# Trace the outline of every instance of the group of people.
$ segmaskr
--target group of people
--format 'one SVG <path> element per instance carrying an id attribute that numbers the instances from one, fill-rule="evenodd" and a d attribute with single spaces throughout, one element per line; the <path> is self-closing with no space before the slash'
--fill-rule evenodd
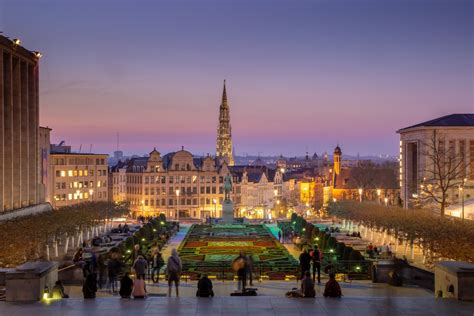
<path id="1" fill-rule="evenodd" d="M 374 258 L 380 256 L 378 255 L 384 254 L 389 257 L 391 257 L 393 253 L 392 252 L 391 244 L 390 243 L 385 245 L 379 246 L 378 247 L 373 245 L 372 243 L 369 243 L 366 248 L 366 253 L 368 254 L 370 258 Z"/>
<path id="2" fill-rule="evenodd" d="M 316 277 L 319 285 L 321 282 L 320 272 L 321 268 L 322 254 L 316 245 L 313 249 L 305 249 L 299 256 L 301 276 L 301 289 L 294 289 L 286 294 L 290 297 L 301 297 L 314 298 L 316 293 L 315 288 Z M 324 297 L 341 297 L 342 295 L 341 289 L 339 284 L 335 278 L 335 274 L 333 271 L 329 271 L 329 281 L 325 284 Z"/>

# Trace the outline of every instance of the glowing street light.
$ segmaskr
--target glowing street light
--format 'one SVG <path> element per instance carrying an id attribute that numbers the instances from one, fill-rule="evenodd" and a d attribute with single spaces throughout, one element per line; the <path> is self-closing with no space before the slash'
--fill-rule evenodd
<path id="1" fill-rule="evenodd" d="M 218 216 L 217 215 L 217 198 L 216 200 L 214 197 L 213 202 L 215 206 L 215 208 L 214 217 Z"/>
<path id="2" fill-rule="evenodd" d="M 364 189 L 360 188 L 358 189 L 359 197 L 360 202 L 362 202 L 362 196 L 363 190 Z"/>
<path id="3" fill-rule="evenodd" d="M 388 204 L 388 198 L 386 197 L 384 198 L 385 206 L 389 205 Z"/>
<path id="4" fill-rule="evenodd" d="M 333 198 L 333 202 L 336 203 L 337 201 L 337 199 L 335 198 Z"/>
<path id="5" fill-rule="evenodd" d="M 175 217 L 179 222 L 179 200 L 180 190 L 178 189 L 177 188 L 175 192 L 176 194 L 176 212 Z"/>
<path id="6" fill-rule="evenodd" d="M 17 38 L 14 38 L 16 39 L 12 39 L 14 40 L 12 41 L 14 45 L 20 45 L 21 44 L 21 40 Z"/>

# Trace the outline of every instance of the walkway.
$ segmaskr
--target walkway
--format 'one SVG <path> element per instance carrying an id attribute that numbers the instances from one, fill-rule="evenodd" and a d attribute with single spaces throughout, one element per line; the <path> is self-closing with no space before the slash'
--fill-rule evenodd
<path id="1" fill-rule="evenodd" d="M 34 316 L 61 315 L 87 316 L 98 315 L 110 316 L 123 315 L 184 315 L 188 316 L 197 315 L 209 316 L 216 315 L 256 315 L 260 316 L 275 315 L 286 315 L 291 316 L 302 315 L 358 315 L 375 315 L 379 316 L 390 315 L 461 315 L 472 316 L 474 308 L 474 303 L 436 299 L 432 297 L 344 297 L 340 299 L 326 299 L 319 296 L 315 299 L 293 299 L 282 297 L 225 297 L 207 298 L 185 297 L 152 297 L 142 300 L 124 300 L 117 298 L 101 298 L 85 301 L 81 299 L 68 299 L 47 304 L 38 302 L 33 304 L 12 304 L 0 301 L 0 315 Z"/>

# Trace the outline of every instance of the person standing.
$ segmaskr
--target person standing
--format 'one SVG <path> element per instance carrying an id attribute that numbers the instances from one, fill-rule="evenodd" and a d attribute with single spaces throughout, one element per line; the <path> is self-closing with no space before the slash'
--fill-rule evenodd
<path id="1" fill-rule="evenodd" d="M 253 258 L 251 254 L 250 253 L 247 257 L 246 255 L 246 269 L 247 277 L 249 281 L 249 285 L 252 286 L 253 286 Z"/>
<path id="2" fill-rule="evenodd" d="M 301 272 L 300 277 L 301 281 L 304 277 L 305 275 L 305 272 L 310 270 L 311 263 L 311 259 L 312 259 L 307 250 L 306 248 L 300 255 L 299 257 L 300 265 L 300 272 Z"/>
<path id="3" fill-rule="evenodd" d="M 154 255 L 153 258 L 153 264 L 152 277 L 152 281 L 155 283 L 159 283 L 160 271 L 164 264 L 164 261 L 161 253 L 157 250 Z"/>
<path id="4" fill-rule="evenodd" d="M 83 290 L 82 288 L 84 299 L 92 299 L 96 297 L 97 287 L 97 278 L 96 274 L 94 272 L 87 274 L 85 281 L 83 285 Z"/>
<path id="5" fill-rule="evenodd" d="M 103 289 L 101 288 L 105 285 L 106 281 L 107 265 L 105 264 L 104 255 L 100 254 L 98 257 L 97 261 L 98 279 L 98 281 L 99 289 Z"/>
<path id="6" fill-rule="evenodd" d="M 321 283 L 320 278 L 320 267 L 321 269 L 320 263 L 321 257 L 320 252 L 317 246 L 315 246 L 315 247 L 311 254 L 312 267 L 313 279 L 312 277 L 313 283 L 315 283 L 316 277 L 316 273 L 317 271 L 317 276 L 318 284 L 320 284 Z"/>
<path id="7" fill-rule="evenodd" d="M 171 296 L 172 284 L 174 281 L 176 290 L 176 295 L 178 298 L 179 294 L 179 286 L 180 276 L 182 269 L 182 262 L 175 248 L 172 249 L 172 254 L 168 259 L 167 263 L 168 281 L 168 295 Z"/>
<path id="8" fill-rule="evenodd" d="M 239 280 L 238 285 L 238 290 L 242 290 L 243 293 L 245 290 L 246 285 L 247 265 L 247 260 L 244 252 L 242 251 L 241 251 L 238 257 L 233 260 L 232 266 L 234 271 L 237 271 L 238 279 Z"/>
<path id="9" fill-rule="evenodd" d="M 145 280 L 146 275 L 146 271 L 148 267 L 148 263 L 147 262 L 142 255 L 139 255 L 135 261 L 132 267 L 134 270 L 137 278 L 139 278 Z"/>
<path id="10" fill-rule="evenodd" d="M 110 258 L 107 265 L 107 269 L 109 282 L 109 289 L 110 287 L 112 293 L 116 293 L 116 287 L 117 277 L 119 270 L 119 264 L 118 260 L 113 257 L 111 258 Z"/>

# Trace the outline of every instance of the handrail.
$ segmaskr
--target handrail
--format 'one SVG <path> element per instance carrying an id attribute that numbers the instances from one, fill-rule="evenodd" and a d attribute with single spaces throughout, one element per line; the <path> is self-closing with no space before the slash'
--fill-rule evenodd
<path id="1" fill-rule="evenodd" d="M 71 268 L 76 266 L 76 264 L 71 264 L 73 265 L 70 265 L 66 267 L 60 268 L 62 269 L 58 269 L 58 272 L 60 272 Z"/>

